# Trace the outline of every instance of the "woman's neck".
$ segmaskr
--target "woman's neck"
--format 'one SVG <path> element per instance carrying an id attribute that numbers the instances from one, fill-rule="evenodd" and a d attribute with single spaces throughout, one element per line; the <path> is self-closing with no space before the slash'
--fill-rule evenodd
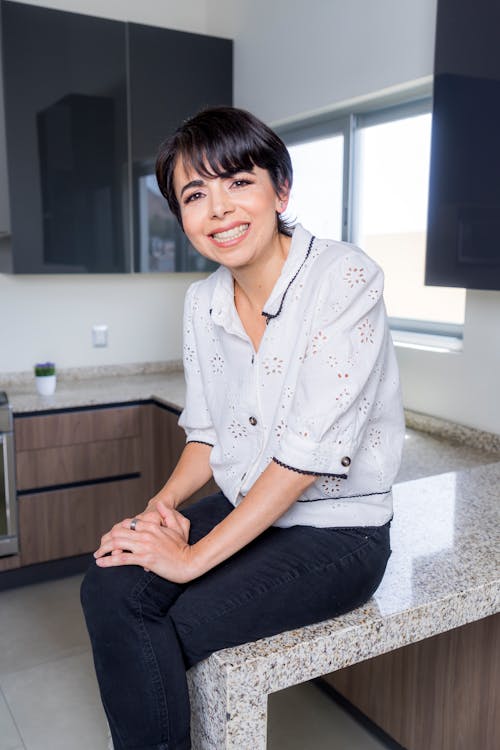
<path id="1" fill-rule="evenodd" d="M 268 298 L 276 282 L 280 275 L 288 254 L 291 242 L 291 238 L 283 234 L 279 234 L 271 252 L 261 257 L 258 262 L 246 267 L 232 269 L 234 284 L 235 303 L 237 308 L 242 305 L 256 314 L 260 315 Z"/>

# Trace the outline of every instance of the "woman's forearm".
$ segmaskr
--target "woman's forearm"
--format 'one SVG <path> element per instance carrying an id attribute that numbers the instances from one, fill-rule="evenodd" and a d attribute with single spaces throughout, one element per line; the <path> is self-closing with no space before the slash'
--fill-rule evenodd
<path id="1" fill-rule="evenodd" d="M 310 475 L 299 474 L 272 462 L 267 467 L 238 506 L 221 522 L 217 525 L 204 537 L 192 546 L 191 552 L 195 576 L 201 575 L 237 552 L 258 536 L 277 520 L 318 477 Z"/>
<path id="2" fill-rule="evenodd" d="M 212 476 L 212 472 L 209 461 L 211 446 L 201 443 L 191 442 L 186 445 L 175 468 L 167 481 L 160 491 L 151 499 L 149 505 L 153 505 L 159 498 L 169 506 L 175 508 L 207 483 Z"/>

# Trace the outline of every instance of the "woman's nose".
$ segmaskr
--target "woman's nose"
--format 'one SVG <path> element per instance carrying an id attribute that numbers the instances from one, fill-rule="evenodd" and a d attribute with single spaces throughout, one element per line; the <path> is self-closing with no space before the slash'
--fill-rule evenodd
<path id="1" fill-rule="evenodd" d="M 232 211 L 233 209 L 230 197 L 222 187 L 213 190 L 211 196 L 211 213 L 214 218 L 220 218 Z"/>

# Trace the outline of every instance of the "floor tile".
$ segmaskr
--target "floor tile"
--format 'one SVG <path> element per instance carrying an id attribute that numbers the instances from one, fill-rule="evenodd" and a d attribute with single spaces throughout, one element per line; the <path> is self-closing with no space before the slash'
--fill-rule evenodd
<path id="1" fill-rule="evenodd" d="M 79 588 L 81 575 L 0 592 L 0 675 L 32 667 L 54 659 L 88 650 L 90 645 L 79 600 Z"/>
<path id="2" fill-rule="evenodd" d="M 270 695 L 268 705 L 268 750 L 386 750 L 386 746 L 371 735 L 348 714 L 313 684 L 304 683 Z"/>
<path id="3" fill-rule="evenodd" d="M 24 750 L 24 746 L 6 702 L 1 691 L 0 692 L 0 750 Z"/>
<path id="4" fill-rule="evenodd" d="M 101 705 L 90 652 L 85 652 L 0 677 L 0 684 L 15 721 L 22 740 L 28 750 L 107 750 L 107 727 L 103 710 Z"/>

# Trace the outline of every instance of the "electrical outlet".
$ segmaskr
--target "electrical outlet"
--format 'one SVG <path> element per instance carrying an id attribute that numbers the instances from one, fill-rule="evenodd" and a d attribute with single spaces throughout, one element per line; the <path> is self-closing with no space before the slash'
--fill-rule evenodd
<path id="1" fill-rule="evenodd" d="M 93 325 L 92 330 L 92 343 L 93 347 L 108 347 L 108 325 Z"/>

